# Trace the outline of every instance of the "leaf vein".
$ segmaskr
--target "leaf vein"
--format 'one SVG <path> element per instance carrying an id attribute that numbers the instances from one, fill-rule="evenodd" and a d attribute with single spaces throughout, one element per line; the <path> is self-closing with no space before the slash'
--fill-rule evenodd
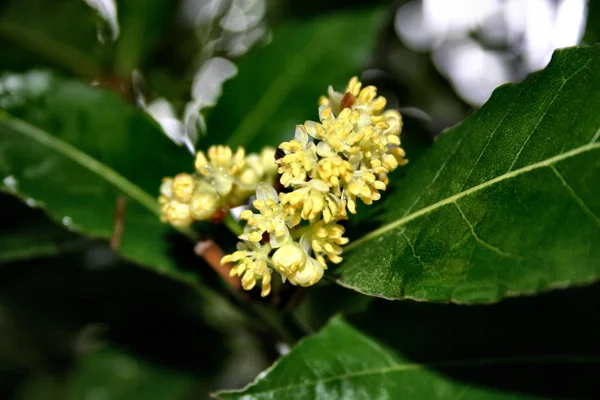
<path id="1" fill-rule="evenodd" d="M 470 221 L 456 202 L 454 204 L 460 213 L 463 219 L 469 227 L 471 234 L 478 243 L 484 247 L 496 253 L 502 257 L 513 258 L 518 260 L 522 260 L 522 257 L 513 254 L 509 252 L 504 251 L 480 238 L 475 231 L 473 224 Z"/>
<path id="2" fill-rule="evenodd" d="M 77 163 L 92 172 L 108 181 L 156 215 L 160 215 L 157 201 L 145 191 L 111 168 L 66 142 L 28 123 L 11 117 L 6 113 L 0 111 L 0 124 L 5 126 L 34 140 Z"/>
<path id="3" fill-rule="evenodd" d="M 577 194 L 573 188 L 553 165 L 550 165 L 550 167 L 556 176 L 567 191 L 583 212 L 600 228 L 600 219 L 585 203 L 581 197 Z"/>
<path id="4" fill-rule="evenodd" d="M 600 143 L 591 143 L 586 145 L 578 147 L 565 153 L 560 154 L 536 163 L 530 164 L 522 168 L 505 173 L 485 182 L 453 195 L 421 209 L 409 215 L 404 216 L 377 229 L 369 233 L 349 244 L 345 249 L 348 251 L 366 242 L 384 234 L 391 230 L 438 209 L 444 206 L 452 204 L 461 199 L 472 194 L 487 188 L 495 184 L 541 168 L 547 167 L 561 161 L 578 155 L 583 153 L 600 149 Z"/>
<path id="5" fill-rule="evenodd" d="M 471 359 L 436 362 L 421 364 L 397 364 L 387 367 L 366 369 L 347 373 L 316 380 L 303 382 L 286 386 L 282 386 L 267 390 L 261 391 L 251 391 L 245 392 L 254 395 L 262 395 L 300 388 L 316 386 L 316 385 L 371 375 L 382 375 L 390 373 L 412 371 L 435 368 L 450 368 L 473 367 L 492 365 L 509 365 L 513 364 L 526 365 L 539 363 L 568 362 L 575 364 L 600 364 L 600 358 L 574 355 L 550 355 L 548 356 L 539 356 L 527 358 L 523 357 L 503 358 L 495 358 L 476 360 Z M 240 393 L 239 391 L 221 392 L 220 394 L 233 394 Z"/>

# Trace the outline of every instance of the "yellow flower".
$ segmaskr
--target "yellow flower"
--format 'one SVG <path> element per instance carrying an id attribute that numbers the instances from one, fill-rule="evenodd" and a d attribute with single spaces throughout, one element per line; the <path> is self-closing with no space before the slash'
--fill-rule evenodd
<path id="1" fill-rule="evenodd" d="M 352 178 L 354 170 L 351 163 L 341 157 L 336 155 L 337 156 L 321 158 L 318 163 L 318 177 L 325 182 L 337 192 L 341 184 L 348 184 Z"/>
<path id="2" fill-rule="evenodd" d="M 380 199 L 382 190 L 386 190 L 389 173 L 407 162 L 400 140 L 402 121 L 400 113 L 394 110 L 385 110 L 386 98 L 377 95 L 375 86 L 364 86 L 355 76 L 349 82 L 344 93 L 339 93 L 329 87 L 327 96 L 320 99 L 319 122 L 309 121 L 297 126 L 294 139 L 278 146 L 284 153 L 275 160 L 275 150 L 267 147 L 259 154 L 246 154 L 240 147 L 235 153 L 227 146 L 212 146 L 206 154 L 199 152 L 195 161 L 196 175 L 182 174 L 163 180 L 159 200 L 162 211 L 161 220 L 183 227 L 195 220 L 210 219 L 219 209 L 225 210 L 234 205 L 244 204 L 252 193 L 256 191 L 256 200 L 252 203 L 257 212 L 246 210 L 239 215 L 246 223 L 237 251 L 222 258 L 222 263 L 234 263 L 231 275 L 240 276 L 243 288 L 250 291 L 260 280 L 262 288 L 261 296 L 270 294 L 273 269 L 280 273 L 284 282 L 288 281 L 294 285 L 307 286 L 313 285 L 321 279 L 328 262 L 338 263 L 342 261 L 342 247 L 349 242 L 344 235 L 344 227 L 336 222 L 348 218 L 347 212 L 356 213 L 357 198 L 367 204 Z M 278 172 L 281 184 L 286 188 L 280 194 L 270 185 Z"/>
<path id="3" fill-rule="evenodd" d="M 214 185 L 218 193 L 224 196 L 229 194 L 232 188 L 234 182 L 234 178 L 241 172 L 245 165 L 245 152 L 243 148 L 239 147 L 234 155 L 230 147 L 218 145 L 220 146 L 211 146 L 207 152 L 208 158 L 205 156 L 204 152 L 200 151 L 196 154 L 195 165 L 196 170 L 202 175 L 208 178 L 210 182 Z"/>
<path id="4" fill-rule="evenodd" d="M 271 287 L 271 269 L 269 266 L 269 259 L 268 254 L 272 248 L 267 244 L 262 246 L 252 242 L 238 243 L 238 251 L 235 252 L 222 258 L 221 264 L 234 263 L 235 265 L 230 272 L 230 276 L 242 276 L 242 287 L 246 290 L 251 290 L 256 284 L 257 280 L 261 280 L 261 296 L 264 297 L 270 293 Z"/>
<path id="5" fill-rule="evenodd" d="M 288 280 L 294 285 L 305 286 L 310 286 L 315 284 L 322 278 L 324 270 L 323 266 L 319 264 L 316 260 L 307 254 L 308 246 L 302 246 L 296 242 L 289 242 L 277 250 L 271 258 L 276 270 L 282 275 L 284 281 Z"/>
<path id="6" fill-rule="evenodd" d="M 214 215 L 219 206 L 219 197 L 215 190 L 212 186 L 206 185 L 205 187 L 195 192 L 192 197 L 189 204 L 191 213 L 195 220 L 208 220 Z"/>
<path id="7" fill-rule="evenodd" d="M 297 270 L 305 264 L 307 256 L 303 249 L 295 242 L 290 241 L 276 250 L 272 257 L 272 261 L 275 268 L 277 270 L 285 276 L 295 273 Z"/>
<path id="8" fill-rule="evenodd" d="M 195 185 L 194 178 L 190 174 L 184 173 L 180 173 L 173 178 L 172 185 L 172 194 L 173 198 L 180 202 L 184 203 L 188 203 L 190 200 L 194 191 Z"/>
<path id="9" fill-rule="evenodd" d="M 372 204 L 373 201 L 379 200 L 381 196 L 378 190 L 385 190 L 386 186 L 384 182 L 380 181 L 373 173 L 364 171 L 359 171 L 354 173 L 352 181 L 349 183 L 344 192 L 347 197 L 347 205 L 350 212 L 354 214 L 356 213 L 356 197 L 360 198 L 365 204 Z"/>
<path id="10" fill-rule="evenodd" d="M 326 269 L 327 265 L 324 257 L 327 256 L 330 261 L 334 263 L 340 263 L 342 260 L 342 250 L 341 246 L 348 243 L 349 239 L 343 236 L 345 230 L 343 226 L 333 223 L 326 224 L 320 221 L 311 227 L 312 233 L 310 239 L 312 249 L 318 262 Z"/>
<path id="11" fill-rule="evenodd" d="M 284 156 L 276 161 L 279 166 L 278 171 L 281 175 L 280 182 L 286 187 L 290 186 L 297 182 L 303 182 L 309 177 L 311 177 L 316 169 L 317 159 L 316 145 L 309 141 L 309 137 L 303 129 L 301 125 L 297 125 L 295 139 L 281 144 L 279 148 L 285 152 Z"/>
<path id="12" fill-rule="evenodd" d="M 348 101 L 344 105 L 348 104 L 352 108 L 364 107 L 368 109 L 371 114 L 379 114 L 385 107 L 388 101 L 382 96 L 377 97 L 377 89 L 373 86 L 368 86 L 362 89 L 362 84 L 357 77 L 353 77 L 349 82 L 344 93 L 337 92 L 330 86 L 328 90 L 328 97 L 322 96 L 318 104 L 332 107 L 336 113 L 340 111 L 344 98 L 351 96 L 352 100 Z"/>
<path id="13" fill-rule="evenodd" d="M 256 190 L 258 183 L 265 182 L 269 184 L 273 183 L 277 174 L 277 165 L 275 162 L 275 149 L 270 147 L 265 147 L 260 154 L 249 154 L 245 160 L 245 165 L 235 180 L 233 189 L 230 198 L 230 204 L 243 204 Z"/>
<path id="14" fill-rule="evenodd" d="M 290 234 L 287 224 L 287 219 L 283 211 L 283 206 L 279 202 L 277 192 L 269 185 L 265 183 L 259 183 L 256 193 L 257 197 L 253 204 L 255 208 L 260 212 L 257 215 L 250 210 L 245 210 L 240 214 L 240 218 L 247 221 L 244 233 L 238 237 L 241 239 L 253 242 L 259 242 L 263 240 L 263 235 L 268 232 L 270 244 L 274 248 L 279 247 L 290 240 Z"/>
<path id="15" fill-rule="evenodd" d="M 174 227 L 185 227 L 189 225 L 193 222 L 189 205 L 172 200 L 168 200 L 162 204 L 161 211 L 162 211 L 161 218 L 162 221 L 171 223 Z"/>
<path id="16" fill-rule="evenodd" d="M 345 205 L 342 199 L 330 192 L 330 188 L 324 181 L 317 179 L 311 179 L 310 181 L 296 184 L 294 190 L 289 193 L 280 193 L 280 199 L 281 203 L 284 207 L 284 214 L 291 217 L 292 223 L 292 227 L 300 223 L 300 219 L 308 220 L 315 223 L 321 217 L 327 222 L 338 219 L 345 219 Z"/>

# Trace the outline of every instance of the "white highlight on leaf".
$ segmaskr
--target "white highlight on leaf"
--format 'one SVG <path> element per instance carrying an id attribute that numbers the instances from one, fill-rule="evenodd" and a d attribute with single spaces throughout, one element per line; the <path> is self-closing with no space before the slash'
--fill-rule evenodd
<path id="1" fill-rule="evenodd" d="M 170 102 L 163 98 L 158 98 L 146 106 L 145 110 L 153 119 L 157 121 L 166 135 L 177 144 L 180 145 L 186 143 L 186 135 L 184 135 L 183 127 L 181 122 L 177 117 L 173 108 Z"/>
<path id="2" fill-rule="evenodd" d="M 18 188 L 18 182 L 16 178 L 12 175 L 8 176 L 3 179 L 3 185 L 8 189 L 11 191 L 16 191 Z"/>
<path id="3" fill-rule="evenodd" d="M 222 92 L 222 84 L 236 75 L 238 70 L 235 64 L 225 58 L 215 57 L 206 62 L 197 72 L 193 80 L 191 95 L 193 99 L 202 105 L 202 107 L 215 105 Z"/>
<path id="4" fill-rule="evenodd" d="M 215 105 L 222 93 L 222 87 L 225 82 L 235 76 L 238 70 L 235 64 L 225 58 L 215 57 L 206 62 L 198 71 L 194 77 L 191 92 L 192 99 L 186 105 L 182 118 L 178 118 L 174 109 L 170 102 L 163 98 L 155 100 L 145 107 L 146 112 L 152 116 L 160 125 L 166 135 L 179 145 L 185 145 L 191 153 L 195 155 L 195 144 L 198 138 L 198 131 L 206 134 L 206 124 L 201 110 Z"/>
<path id="5" fill-rule="evenodd" d="M 120 33 L 120 30 L 117 13 L 117 8 L 115 0 L 83 0 L 98 13 L 100 17 L 106 21 L 110 29 L 111 40 L 114 41 L 117 39 Z M 103 41 L 101 36 L 99 36 L 99 40 Z"/>
<path id="6" fill-rule="evenodd" d="M 17 74 L 7 73 L 0 75 L 0 108 L 6 109 L 23 105 L 26 101 L 35 100 L 48 91 L 51 81 L 51 74 L 46 71 L 40 71 L 35 70 L 22 74 Z"/>
<path id="7" fill-rule="evenodd" d="M 249 30 L 258 24 L 263 18 L 265 11 L 265 4 L 264 0 L 234 0 L 226 15 L 221 19 L 220 24 L 223 29 L 234 32 L 241 32 Z"/>

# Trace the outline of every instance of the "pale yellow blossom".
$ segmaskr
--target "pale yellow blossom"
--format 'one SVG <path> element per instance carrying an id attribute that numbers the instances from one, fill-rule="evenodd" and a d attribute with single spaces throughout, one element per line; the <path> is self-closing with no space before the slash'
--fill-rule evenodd
<path id="1" fill-rule="evenodd" d="M 253 242 L 259 242 L 263 240 L 265 234 L 268 234 L 270 243 L 273 248 L 279 247 L 290 240 L 290 234 L 287 224 L 288 219 L 284 213 L 283 209 L 283 205 L 279 203 L 278 196 L 275 190 L 270 186 L 264 183 L 259 183 L 257 190 L 257 199 L 252 203 L 259 213 L 254 213 L 250 210 L 246 210 L 241 213 L 240 218 L 247 221 L 247 225 L 243 234 L 239 236 L 241 239 Z"/>
<path id="2" fill-rule="evenodd" d="M 270 261 L 268 255 L 271 249 L 268 244 L 262 245 L 251 242 L 238 243 L 238 250 L 232 254 L 222 257 L 221 264 L 229 263 L 233 263 L 234 265 L 230 272 L 230 276 L 242 276 L 242 287 L 246 290 L 250 290 L 255 287 L 257 280 L 261 280 L 261 296 L 265 297 L 271 292 L 271 269 L 269 266 Z"/>
<path id="3" fill-rule="evenodd" d="M 311 231 L 310 242 L 312 249 L 315 253 L 315 257 L 325 269 L 327 265 L 325 259 L 325 255 L 332 263 L 340 263 L 342 260 L 342 246 L 349 242 L 348 238 L 344 237 L 343 236 L 345 230 L 343 226 L 335 223 L 331 223 L 327 224 L 322 221 L 320 221 L 312 226 L 311 227 Z"/>

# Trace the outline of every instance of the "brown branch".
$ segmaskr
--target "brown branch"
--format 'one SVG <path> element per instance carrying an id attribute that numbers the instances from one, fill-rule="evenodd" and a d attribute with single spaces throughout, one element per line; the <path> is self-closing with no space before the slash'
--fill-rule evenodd
<path id="1" fill-rule="evenodd" d="M 122 236 L 124 229 L 124 222 L 127 202 L 127 198 L 123 195 L 121 195 L 117 198 L 114 217 L 113 229 L 110 241 L 110 248 L 115 252 L 117 252 L 120 246 Z"/>
<path id="2" fill-rule="evenodd" d="M 206 261 L 210 267 L 218 273 L 222 277 L 225 282 L 236 290 L 241 290 L 241 282 L 239 278 L 230 276 L 229 273 L 233 266 L 230 263 L 221 265 L 221 260 L 225 254 L 219 246 L 214 241 L 210 240 L 201 241 L 197 243 L 194 249 L 195 253 Z"/>

